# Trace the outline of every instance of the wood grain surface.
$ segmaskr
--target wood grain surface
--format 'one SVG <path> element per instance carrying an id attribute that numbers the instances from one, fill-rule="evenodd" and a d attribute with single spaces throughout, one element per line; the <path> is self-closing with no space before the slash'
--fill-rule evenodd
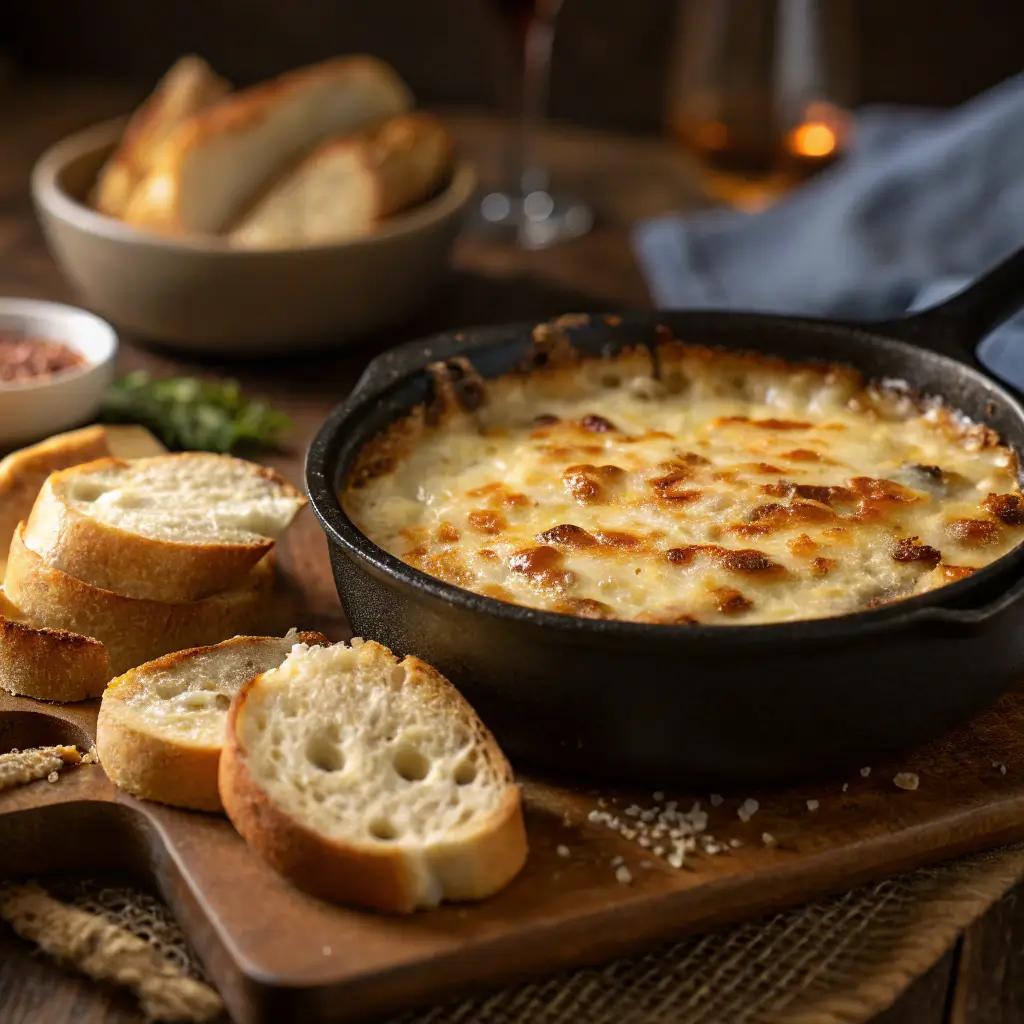
<path id="1" fill-rule="evenodd" d="M 929 859 L 1024 835 L 1023 697 L 1015 695 L 956 737 L 860 775 L 777 794 L 736 793 L 711 813 L 708 831 L 744 845 L 717 856 L 698 856 L 682 871 L 669 868 L 626 839 L 588 818 L 591 811 L 654 802 L 650 794 L 574 793 L 528 782 L 530 866 L 505 894 L 477 908 L 447 908 L 406 923 L 327 907 L 296 893 L 257 862 L 222 819 L 139 803 L 113 789 L 96 766 L 74 769 L 54 785 L 42 782 L 0 797 L 0 872 L 32 872 L 73 864 L 154 873 L 241 1021 L 261 1004 L 273 1020 L 318 1019 L 323 997 L 301 1004 L 304 988 L 343 985 L 348 1009 L 382 1009 L 381 994 L 397 1006 L 462 989 L 470 976 L 496 982 L 614 953 L 686 929 L 761 912 Z M 230 373 L 289 412 L 297 423 L 290 450 L 270 460 L 297 483 L 305 440 L 378 350 L 399 340 L 448 326 L 544 316 L 567 310 L 643 306 L 649 301 L 628 248 L 628 225 L 635 217 L 697 201 L 685 164 L 667 147 L 569 131 L 549 136 L 546 149 L 557 174 L 596 200 L 603 224 L 587 239 L 541 253 L 527 253 L 467 237 L 460 245 L 452 285 L 416 323 L 334 356 L 237 365 L 204 364 L 127 343 L 120 364 L 163 372 Z M 70 298 L 46 253 L 26 201 L 27 172 L 39 150 L 68 131 L 117 112 L 136 98 L 123 90 L 45 85 L 25 89 L 0 115 L 0 293 Z M 1024 919 L 1011 895 L 883 1017 L 888 1022 L 1019 1021 L 1024 970 L 1019 951 Z M 128 1002 L 28 955 L 24 945 L 0 931 L 0 1019 L 9 1024 L 138 1019 Z M 340 638 L 346 631 L 327 565 L 325 544 L 311 515 L 305 513 L 285 545 L 284 568 L 301 586 L 311 625 Z M 21 746 L 55 738 L 86 739 L 94 710 L 87 706 L 60 709 L 7 699 L 0 714 L 0 746 Z M 463 148 L 477 156 L 486 177 L 500 164 L 502 125 L 470 118 L 455 123 Z M 296 984 L 293 1018 L 251 979 L 259 967 Z M 922 784 L 916 792 L 900 792 L 891 783 L 896 770 L 918 771 Z M 756 796 L 763 806 L 747 824 L 736 816 L 738 801 Z M 632 884 L 617 882 L 613 862 L 620 855 L 631 869 Z M 374 971 L 390 974 L 388 986 L 366 983 Z M 665 794 L 686 807 L 699 794 Z M 994 759 L 1010 766 L 1005 776 L 991 767 Z M 778 841 L 772 848 L 760 841 L 766 830 Z M 808 811 L 806 799 L 819 799 L 819 810 Z"/>

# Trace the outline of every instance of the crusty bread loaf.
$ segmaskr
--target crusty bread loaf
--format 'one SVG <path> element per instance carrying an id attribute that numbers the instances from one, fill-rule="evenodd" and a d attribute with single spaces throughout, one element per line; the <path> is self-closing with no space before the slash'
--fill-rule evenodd
<path id="1" fill-rule="evenodd" d="M 24 621 L 24 616 L 0 589 L 0 687 L 13 694 L 49 701 L 72 702 L 100 696 L 112 675 L 106 647 L 97 640 L 64 630 L 32 627 Z"/>
<path id="2" fill-rule="evenodd" d="M 127 222 L 146 229 L 172 234 L 217 233 L 224 231 L 280 173 L 327 138 L 355 132 L 373 121 L 399 113 L 411 107 L 411 93 L 389 66 L 369 56 L 333 59 L 238 92 L 226 100 L 182 123 L 162 145 L 150 173 L 136 188 L 123 215 Z"/>
<path id="3" fill-rule="evenodd" d="M 111 681 L 104 692 L 97 724 L 97 746 L 105 772 L 119 787 L 139 797 L 201 811 L 221 811 L 216 776 L 229 704 L 242 685 L 258 674 L 279 665 L 296 643 L 327 644 L 322 634 L 290 632 L 285 638 L 239 636 L 216 645 L 175 652 L 140 666 Z"/>
<path id="4" fill-rule="evenodd" d="M 252 248 L 281 248 L 346 241 L 372 233 L 383 219 L 421 202 L 437 190 L 449 171 L 452 152 L 450 136 L 439 118 L 425 113 L 400 114 L 353 136 L 325 142 L 265 194 L 229 234 L 233 243 Z"/>
<path id="5" fill-rule="evenodd" d="M 226 456 L 192 452 L 134 460 L 102 459 L 50 475 L 41 489 L 25 528 L 25 544 L 50 565 L 86 583 L 129 597 L 163 601 L 191 601 L 218 594 L 236 585 L 273 546 L 273 542 L 306 503 L 302 494 L 267 467 Z"/>
<path id="6" fill-rule="evenodd" d="M 133 426 L 103 426 L 95 425 L 51 437 L 39 443 L 13 452 L 0 462 L 0 580 L 11 540 L 18 524 L 28 518 L 36 498 L 45 480 L 52 472 L 108 456 L 131 458 L 156 455 L 166 450 L 145 428 Z"/>
<path id="7" fill-rule="evenodd" d="M 152 169 L 155 154 L 168 135 L 186 119 L 207 108 L 228 94 L 231 86 L 216 74 L 206 61 L 196 56 L 184 56 L 178 60 L 162 78 L 153 92 L 129 119 L 118 147 L 101 170 L 91 200 L 96 209 L 110 216 L 122 216 L 136 187 Z"/>
<path id="8" fill-rule="evenodd" d="M 112 677 L 169 652 L 215 643 L 239 634 L 259 635 L 265 631 L 273 582 L 272 554 L 265 557 L 236 588 L 192 602 L 165 602 L 126 597 L 91 585 L 48 564 L 25 544 L 21 527 L 12 539 L 4 586 L 8 598 L 30 625 L 72 632 L 101 641 L 107 649 Z"/>
<path id="9" fill-rule="evenodd" d="M 400 912 L 435 906 L 442 900 L 484 899 L 507 884 L 523 866 L 527 850 L 520 795 L 505 757 L 465 700 L 437 671 L 415 658 L 400 660 L 379 644 L 354 640 L 352 646 L 296 647 L 282 665 L 247 683 L 231 706 L 220 765 L 220 797 L 229 818 L 246 840 L 275 868 L 303 890 L 340 903 Z"/>

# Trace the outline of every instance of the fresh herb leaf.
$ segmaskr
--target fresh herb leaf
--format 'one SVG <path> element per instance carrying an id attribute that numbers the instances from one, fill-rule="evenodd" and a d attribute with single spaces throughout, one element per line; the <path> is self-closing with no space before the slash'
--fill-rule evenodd
<path id="1" fill-rule="evenodd" d="M 263 402 L 246 399 L 235 380 L 204 380 L 188 377 L 155 379 L 146 371 L 136 371 L 114 381 L 105 394 L 100 417 L 104 422 L 141 424 L 151 430 L 170 450 L 198 450 L 229 453 L 245 447 L 273 447 L 293 426 L 290 418 Z"/>

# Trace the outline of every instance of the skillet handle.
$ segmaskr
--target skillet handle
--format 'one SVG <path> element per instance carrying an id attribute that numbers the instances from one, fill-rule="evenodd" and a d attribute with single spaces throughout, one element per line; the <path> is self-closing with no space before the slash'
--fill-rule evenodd
<path id="1" fill-rule="evenodd" d="M 989 333 L 1024 307 L 1024 247 L 987 272 L 963 290 L 940 304 L 910 316 L 871 325 L 872 331 L 948 355 L 977 369 L 980 365 L 975 353 L 978 343 Z"/>

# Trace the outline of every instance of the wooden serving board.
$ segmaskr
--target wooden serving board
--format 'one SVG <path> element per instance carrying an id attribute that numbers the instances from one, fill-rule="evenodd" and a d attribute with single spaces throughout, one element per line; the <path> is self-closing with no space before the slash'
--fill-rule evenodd
<path id="1" fill-rule="evenodd" d="M 525 871 L 502 894 L 478 906 L 452 906 L 402 919 L 333 907 L 297 892 L 253 855 L 224 818 L 146 803 L 119 792 L 94 765 L 68 768 L 55 783 L 41 781 L 0 794 L 0 876 L 36 875 L 67 869 L 124 869 L 150 876 L 175 912 L 237 1022 L 334 1021 L 364 1018 L 437 1002 L 480 986 L 492 986 L 616 956 L 680 934 L 764 913 L 924 863 L 1024 839 L 1024 697 L 1021 690 L 951 736 L 871 770 L 783 791 L 730 793 L 714 807 L 705 793 L 599 793 L 524 780 L 531 854 Z M 625 808 L 676 805 L 685 812 L 697 798 L 708 813 L 707 829 L 723 852 L 689 854 L 680 870 L 653 852 L 592 816 L 615 816 L 629 828 L 637 821 Z M 0 696 L 0 751 L 56 742 L 92 743 L 98 702 L 62 706 Z M 892 779 L 903 770 L 918 773 L 917 791 L 899 790 Z M 750 797 L 761 805 L 750 821 L 739 820 L 738 807 Z"/>

